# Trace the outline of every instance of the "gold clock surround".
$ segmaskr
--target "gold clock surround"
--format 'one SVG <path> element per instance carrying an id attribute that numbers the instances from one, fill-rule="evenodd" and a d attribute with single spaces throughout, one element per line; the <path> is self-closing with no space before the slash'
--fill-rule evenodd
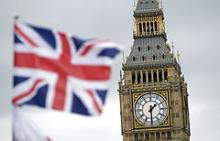
<path id="1" fill-rule="evenodd" d="M 163 98 L 167 104 L 168 105 L 169 105 L 169 95 L 167 91 L 154 91 L 150 92 L 138 93 L 134 93 L 132 94 L 133 98 L 132 96 L 133 104 L 134 106 L 132 112 L 133 112 L 132 116 L 133 115 L 134 122 L 133 125 L 135 129 L 140 129 L 148 127 L 149 128 L 155 128 L 155 126 L 150 127 L 142 124 L 140 123 L 135 115 L 134 110 L 136 103 L 140 97 L 144 96 L 146 94 L 155 93 Z M 166 127 L 170 126 L 170 111 L 168 106 L 168 112 L 166 119 L 157 127 Z"/>

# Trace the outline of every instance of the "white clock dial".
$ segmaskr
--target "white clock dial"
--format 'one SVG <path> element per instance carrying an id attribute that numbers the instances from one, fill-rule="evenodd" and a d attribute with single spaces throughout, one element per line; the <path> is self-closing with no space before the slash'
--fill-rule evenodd
<path id="1" fill-rule="evenodd" d="M 155 93 L 149 93 L 151 94 L 146 94 L 140 97 L 137 101 L 135 105 L 135 110 L 134 112 L 136 117 L 141 124 L 148 126 L 156 126 L 160 124 L 166 119 L 168 112 L 168 107 L 166 102 L 163 97 Z"/>

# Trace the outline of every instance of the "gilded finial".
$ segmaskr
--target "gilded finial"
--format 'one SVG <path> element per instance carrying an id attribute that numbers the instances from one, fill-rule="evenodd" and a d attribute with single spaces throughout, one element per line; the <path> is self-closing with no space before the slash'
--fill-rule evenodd
<path id="1" fill-rule="evenodd" d="M 160 8 L 163 9 L 163 4 L 162 0 L 160 0 Z"/>
<path id="2" fill-rule="evenodd" d="M 177 51 L 177 60 L 179 64 L 180 62 L 180 57 L 181 55 L 179 51 Z"/>
<path id="3" fill-rule="evenodd" d="M 173 41 L 171 46 L 172 50 L 172 54 L 174 54 L 175 50 L 174 49 L 174 45 Z"/>
<path id="4" fill-rule="evenodd" d="M 123 55 L 122 63 L 125 64 L 126 60 L 124 52 L 123 52 L 122 56 Z"/>

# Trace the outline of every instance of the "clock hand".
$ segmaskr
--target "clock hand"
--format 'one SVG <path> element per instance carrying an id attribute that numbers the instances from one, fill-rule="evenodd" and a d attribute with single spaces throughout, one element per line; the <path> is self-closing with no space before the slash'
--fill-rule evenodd
<path id="1" fill-rule="evenodd" d="M 150 105 L 150 108 L 148 112 L 152 112 L 153 110 L 157 105 L 157 104 L 152 105 L 154 106 Z"/>
<path id="2" fill-rule="evenodd" d="M 153 107 L 154 106 L 150 105 L 150 108 L 148 112 L 150 112 L 151 125 L 153 125 L 153 114 L 152 116 Z"/>
<path id="3" fill-rule="evenodd" d="M 152 107 L 152 111 L 157 105 L 158 104 L 153 104 L 155 105 Z"/>
<path id="4" fill-rule="evenodd" d="M 150 105 L 150 108 L 148 112 L 150 112 L 151 124 L 152 126 L 153 124 L 153 114 L 152 116 L 153 109 L 158 105 L 156 104 L 152 105 L 154 106 Z"/>
<path id="5" fill-rule="evenodd" d="M 148 112 L 152 113 L 150 112 L 152 112 L 152 107 L 154 106 L 150 105 L 150 108 Z"/>
<path id="6" fill-rule="evenodd" d="M 150 113 L 151 120 L 151 124 L 153 127 L 153 119 L 152 110 Z"/>

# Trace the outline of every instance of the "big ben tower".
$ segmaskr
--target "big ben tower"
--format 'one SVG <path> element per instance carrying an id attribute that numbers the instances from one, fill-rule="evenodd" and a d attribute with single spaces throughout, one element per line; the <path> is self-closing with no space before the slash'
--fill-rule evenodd
<path id="1" fill-rule="evenodd" d="M 134 12 L 134 33 L 133 31 L 134 42 L 129 55 L 123 65 L 123 74 L 119 83 L 119 90 L 121 118 L 123 141 L 190 141 L 190 126 L 189 119 L 188 100 L 187 85 L 185 81 L 179 64 L 167 43 L 167 39 L 164 22 L 164 14 L 157 0 L 138 0 Z"/>

